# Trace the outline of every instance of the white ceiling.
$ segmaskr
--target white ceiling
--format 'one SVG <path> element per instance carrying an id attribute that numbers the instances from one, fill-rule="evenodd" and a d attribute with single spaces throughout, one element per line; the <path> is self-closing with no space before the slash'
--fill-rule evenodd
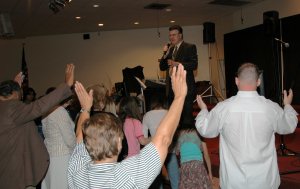
<path id="1" fill-rule="evenodd" d="M 241 9 L 244 6 L 248 6 L 254 3 L 257 3 L 264 0 L 234 0 L 240 2 L 246 1 L 251 3 L 241 6 L 235 6 L 208 4 L 214 0 L 73 0 L 56 14 L 51 11 L 48 6 L 49 0 L 0 0 L 0 13 L 8 13 L 10 17 L 15 34 L 13 38 L 22 38 L 31 36 L 76 33 L 103 31 L 119 30 L 130 29 L 166 27 L 172 25 L 169 20 L 176 20 L 175 24 L 179 24 L 183 26 L 190 25 L 200 25 L 207 21 L 212 21 Z M 171 4 L 171 13 L 164 10 L 154 10 L 144 9 L 144 7 L 152 3 L 158 3 Z M 232 2 L 233 0 L 217 0 L 225 2 Z M 103 23 L 104 27 L 99 27 L 97 23 Z M 78 20 L 74 18 L 81 15 L 82 19 Z M 93 7 L 94 4 L 99 4 L 98 8 Z M 141 24 L 133 25 L 137 20 Z M 0 28 L 2 23 L 0 20 Z"/>

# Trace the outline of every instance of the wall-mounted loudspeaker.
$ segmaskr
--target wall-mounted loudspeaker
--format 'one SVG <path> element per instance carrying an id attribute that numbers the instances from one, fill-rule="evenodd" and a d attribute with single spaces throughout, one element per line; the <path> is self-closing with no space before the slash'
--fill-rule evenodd
<path id="1" fill-rule="evenodd" d="M 279 13 L 276 11 L 268 11 L 263 13 L 263 22 L 264 32 L 267 36 L 268 35 L 275 37 L 278 37 L 280 34 L 280 28 L 279 17 Z"/>
<path id="2" fill-rule="evenodd" d="M 90 39 L 90 34 L 86 33 L 87 34 L 83 34 L 83 39 L 86 40 Z"/>
<path id="3" fill-rule="evenodd" d="M 215 41 L 215 24 L 211 22 L 206 22 L 204 23 L 203 24 L 203 43 L 205 44 L 210 43 L 214 43 Z"/>
<path id="4" fill-rule="evenodd" d="M 15 35 L 12 25 L 10 17 L 10 15 L 6 13 L 1 13 L 0 16 L 0 36 L 5 37 L 13 37 Z"/>

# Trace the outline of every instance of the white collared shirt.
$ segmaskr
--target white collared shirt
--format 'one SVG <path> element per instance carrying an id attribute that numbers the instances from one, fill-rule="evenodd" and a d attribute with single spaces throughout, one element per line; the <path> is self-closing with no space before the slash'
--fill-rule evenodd
<path id="1" fill-rule="evenodd" d="M 260 95 L 255 91 L 239 91 L 237 95 L 217 104 L 209 113 L 207 109 L 202 109 L 196 118 L 196 125 L 197 129 L 202 136 L 210 138 L 220 135 L 220 185 L 222 189 L 238 189 L 242 188 L 249 189 L 277 189 L 280 184 L 280 179 L 277 162 L 277 157 L 275 145 L 275 137 L 274 133 L 284 134 L 293 133 L 297 125 L 297 113 L 290 105 L 286 105 L 283 110 L 278 104 L 271 101 Z"/>

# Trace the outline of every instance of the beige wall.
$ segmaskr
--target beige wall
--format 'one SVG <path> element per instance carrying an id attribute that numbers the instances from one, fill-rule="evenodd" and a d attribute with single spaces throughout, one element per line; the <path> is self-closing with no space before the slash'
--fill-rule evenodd
<path id="1" fill-rule="evenodd" d="M 63 80 L 64 65 L 71 62 L 76 65 L 76 79 L 81 81 L 86 85 L 90 85 L 96 83 L 103 83 L 110 88 L 116 82 L 122 81 L 122 69 L 126 67 L 133 67 L 140 65 L 144 67 L 144 74 L 147 79 L 157 79 L 159 73 L 161 77 L 165 74 L 160 73 L 158 60 L 162 54 L 162 46 L 168 42 L 168 28 L 160 28 L 161 36 L 159 39 L 156 29 L 127 30 L 95 33 L 90 33 L 92 37 L 88 40 L 82 40 L 82 34 L 59 35 L 51 36 L 32 37 L 22 40 L 10 40 L 0 41 L 1 63 L 1 69 L 0 79 L 3 80 L 12 77 L 20 68 L 21 61 L 22 43 L 26 43 L 25 47 L 26 59 L 29 69 L 30 85 L 36 89 L 39 95 L 43 94 L 47 87 L 51 86 L 55 86 Z M 198 49 L 199 62 L 198 73 L 195 80 L 209 80 L 208 69 L 208 64 L 207 45 L 203 45 L 202 38 L 202 26 L 189 26 L 184 28 L 184 40 L 188 42 L 196 44 Z"/>
<path id="2" fill-rule="evenodd" d="M 26 43 L 25 47 L 26 53 L 26 58 L 29 69 L 30 85 L 36 89 L 39 95 L 43 94 L 47 87 L 51 86 L 55 86 L 63 80 L 64 65 L 67 63 L 73 62 L 76 66 L 76 79 L 80 80 L 86 85 L 102 82 L 110 88 L 116 82 L 122 81 L 122 69 L 126 67 L 133 67 L 139 65 L 143 66 L 145 77 L 151 79 L 156 79 L 159 69 L 157 60 L 161 57 L 162 51 L 162 45 L 168 41 L 168 28 L 160 28 L 161 38 L 158 37 L 156 28 L 152 29 L 128 30 L 95 33 L 91 33 L 91 40 L 82 40 L 82 34 L 58 35 L 53 36 L 31 37 L 21 40 L 0 40 L 0 80 L 12 78 L 19 69 L 20 71 L 22 43 Z M 298 14 L 300 13 L 300 0 L 266 0 L 255 5 L 247 6 L 233 14 L 218 20 L 209 20 L 216 23 L 216 43 L 212 44 L 210 50 L 212 58 L 210 62 L 212 69 L 212 82 L 224 96 L 225 90 L 224 83 L 222 75 L 224 71 L 221 64 L 224 58 L 223 41 L 223 34 L 263 23 L 263 12 L 271 10 L 275 10 L 279 11 L 280 18 Z M 203 45 L 202 36 L 203 26 L 189 26 L 183 28 L 185 41 L 196 44 L 198 49 L 199 62 L 198 73 L 195 80 L 209 80 L 208 45 Z M 241 23 L 241 11 L 245 22 Z"/>

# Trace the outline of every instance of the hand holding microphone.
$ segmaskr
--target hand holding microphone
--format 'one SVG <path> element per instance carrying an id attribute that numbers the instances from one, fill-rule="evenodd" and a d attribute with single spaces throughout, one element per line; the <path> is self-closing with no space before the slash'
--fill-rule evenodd
<path id="1" fill-rule="evenodd" d="M 170 46 L 170 43 L 166 43 L 168 44 L 164 45 L 163 50 L 163 54 L 166 55 L 169 50 Z"/>

